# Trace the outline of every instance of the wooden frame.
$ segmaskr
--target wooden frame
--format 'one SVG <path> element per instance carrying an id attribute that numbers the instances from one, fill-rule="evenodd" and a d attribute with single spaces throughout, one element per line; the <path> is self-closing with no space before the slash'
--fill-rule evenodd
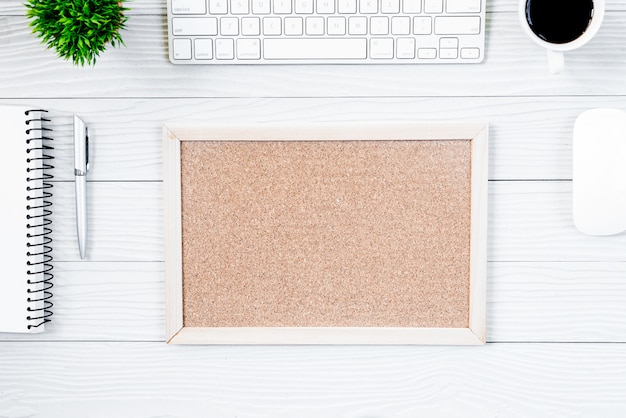
<path id="1" fill-rule="evenodd" d="M 470 345 L 484 344 L 486 331 L 486 255 L 487 207 L 488 128 L 487 124 L 328 124 L 225 126 L 198 126 L 167 124 L 163 126 L 164 166 L 165 219 L 166 339 L 168 343 L 185 344 L 437 344 Z M 466 140 L 471 142 L 471 208 L 469 300 L 469 319 L 467 328 L 453 328 L 321 327 L 185 327 L 183 322 L 181 192 L 181 141 L 236 140 L 274 141 L 291 140 Z"/>

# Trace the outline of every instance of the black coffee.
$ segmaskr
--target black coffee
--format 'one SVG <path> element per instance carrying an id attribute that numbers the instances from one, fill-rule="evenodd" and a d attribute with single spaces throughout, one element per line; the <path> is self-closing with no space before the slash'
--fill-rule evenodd
<path id="1" fill-rule="evenodd" d="M 526 5 L 526 18 L 532 31 L 543 40 L 551 43 L 560 44 L 566 43 L 574 40 L 581 36 L 587 28 L 593 15 L 593 0 L 527 0 Z"/>

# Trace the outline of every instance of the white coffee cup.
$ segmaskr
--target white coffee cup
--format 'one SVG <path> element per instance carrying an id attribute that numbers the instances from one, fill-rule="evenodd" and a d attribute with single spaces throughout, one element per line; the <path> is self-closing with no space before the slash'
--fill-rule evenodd
<path id="1" fill-rule="evenodd" d="M 576 49 L 587 43 L 598 31 L 603 20 L 605 9 L 605 0 L 519 0 L 519 20 L 524 32 L 539 45 L 547 49 L 549 67 L 553 74 L 561 73 L 564 68 L 564 52 Z M 568 20 L 568 16 L 577 16 Z M 561 8 L 565 12 L 559 13 Z M 578 8 L 576 12 L 572 11 Z"/>

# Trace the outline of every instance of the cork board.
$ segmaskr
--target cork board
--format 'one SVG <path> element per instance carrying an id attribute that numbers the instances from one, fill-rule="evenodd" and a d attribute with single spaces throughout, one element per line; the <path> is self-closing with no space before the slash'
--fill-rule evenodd
<path id="1" fill-rule="evenodd" d="M 326 126 L 257 127 L 165 128 L 166 194 L 166 229 L 166 279 L 168 286 L 168 336 L 171 343 L 452 343 L 467 344 L 484 342 L 484 238 L 486 202 L 486 126 L 478 125 L 444 127 L 428 125 Z"/>

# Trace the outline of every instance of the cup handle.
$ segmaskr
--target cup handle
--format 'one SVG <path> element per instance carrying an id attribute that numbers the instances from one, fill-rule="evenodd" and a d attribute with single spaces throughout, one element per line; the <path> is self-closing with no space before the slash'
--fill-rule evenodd
<path id="1" fill-rule="evenodd" d="M 564 56 L 563 52 L 557 51 L 552 50 L 548 49 L 547 52 L 549 67 L 552 74 L 558 74 L 563 72 L 564 66 Z"/>

